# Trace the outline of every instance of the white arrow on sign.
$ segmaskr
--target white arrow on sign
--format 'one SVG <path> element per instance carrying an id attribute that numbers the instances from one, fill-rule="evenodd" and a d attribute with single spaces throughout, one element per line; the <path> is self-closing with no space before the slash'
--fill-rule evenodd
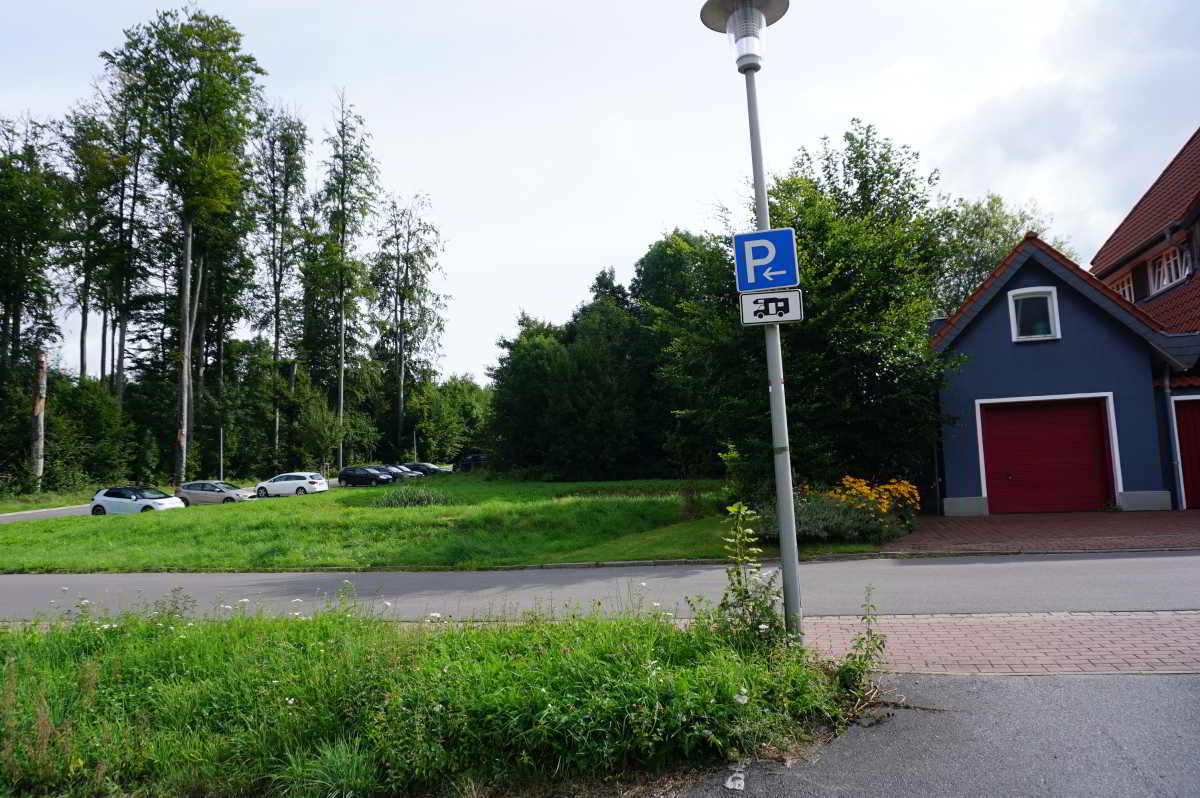
<path id="1" fill-rule="evenodd" d="M 787 274 L 787 271 L 782 269 L 777 270 L 769 268 L 763 272 L 763 276 L 768 279 L 773 279 L 773 278 Z"/>

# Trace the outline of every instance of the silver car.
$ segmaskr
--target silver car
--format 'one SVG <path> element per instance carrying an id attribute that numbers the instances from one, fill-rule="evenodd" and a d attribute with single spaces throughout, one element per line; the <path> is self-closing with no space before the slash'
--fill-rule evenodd
<path id="1" fill-rule="evenodd" d="M 249 488 L 240 488 L 227 482 L 219 481 L 196 481 L 182 484 L 175 492 L 175 496 L 179 498 L 188 506 L 206 504 L 231 503 L 250 500 L 256 498 L 255 491 Z"/>

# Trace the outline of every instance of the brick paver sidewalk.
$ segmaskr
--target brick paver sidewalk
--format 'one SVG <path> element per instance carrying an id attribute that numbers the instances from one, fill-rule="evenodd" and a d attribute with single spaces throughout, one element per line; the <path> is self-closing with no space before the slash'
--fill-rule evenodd
<path id="1" fill-rule="evenodd" d="M 1057 673 L 1200 673 L 1200 610 L 1185 611 L 1080 613 L 1010 613 L 1006 614 L 878 616 L 876 628 L 887 636 L 885 670 L 922 673 L 1036 674 Z M 863 625 L 858 618 L 842 617 L 806 618 L 804 625 L 806 643 L 829 657 L 845 653 Z"/>
<path id="2" fill-rule="evenodd" d="M 1181 512 L 1118 512 L 1015 514 L 974 517 L 921 516 L 916 532 L 886 544 L 884 550 L 898 552 L 945 551 L 1070 551 L 1144 549 L 1200 549 L 1200 511 Z"/>

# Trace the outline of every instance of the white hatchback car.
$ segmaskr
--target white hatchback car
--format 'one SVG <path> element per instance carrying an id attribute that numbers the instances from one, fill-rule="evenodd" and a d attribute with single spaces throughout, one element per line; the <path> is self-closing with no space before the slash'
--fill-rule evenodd
<path id="1" fill-rule="evenodd" d="M 90 513 L 95 516 L 110 514 L 128 514 L 158 510 L 181 508 L 186 506 L 181 499 L 174 497 L 154 488 L 134 486 L 126 486 L 104 489 L 96 493 L 90 504 Z"/>
<path id="2" fill-rule="evenodd" d="M 255 492 L 258 497 L 299 495 L 327 491 L 328 483 L 321 474 L 308 472 L 294 472 L 279 475 L 271 479 L 257 484 Z"/>

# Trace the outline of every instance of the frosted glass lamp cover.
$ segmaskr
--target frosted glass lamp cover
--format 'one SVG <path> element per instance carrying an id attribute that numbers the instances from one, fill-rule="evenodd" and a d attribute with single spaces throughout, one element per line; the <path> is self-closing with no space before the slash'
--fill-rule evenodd
<path id="1" fill-rule="evenodd" d="M 789 0 L 706 0 L 701 11 L 701 20 L 710 29 L 726 33 L 735 51 L 738 69 L 743 72 L 760 69 L 763 52 L 762 29 L 778 20 L 786 11 L 789 5 Z"/>

